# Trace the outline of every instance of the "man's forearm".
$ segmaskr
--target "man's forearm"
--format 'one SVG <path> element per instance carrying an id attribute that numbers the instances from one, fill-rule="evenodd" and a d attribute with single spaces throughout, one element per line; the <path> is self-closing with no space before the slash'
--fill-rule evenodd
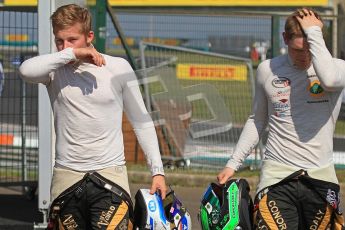
<path id="1" fill-rule="evenodd" d="M 142 129 L 134 129 L 140 145 L 142 148 L 145 154 L 145 156 L 147 160 L 148 165 L 150 168 L 152 176 L 157 175 L 164 175 L 164 171 L 163 166 L 161 159 L 161 155 L 159 149 L 158 141 L 156 133 L 154 126 L 150 127 L 149 127 Z"/>
<path id="2" fill-rule="evenodd" d="M 345 69 L 340 66 L 336 64 L 335 59 L 331 55 L 327 48 L 323 39 L 322 32 L 320 28 L 316 26 L 312 26 L 314 27 L 310 27 L 305 31 L 308 37 L 308 42 L 310 46 L 310 51 L 312 55 L 312 59 L 313 65 L 317 75 L 321 82 L 323 87 L 327 90 L 337 90 L 345 86 Z"/>
<path id="3" fill-rule="evenodd" d="M 49 83 L 49 74 L 60 67 L 72 61 L 76 60 L 72 48 L 67 48 L 67 49 L 51 54 L 42 55 L 31 58 L 23 62 L 19 69 L 23 79 L 26 81 L 33 83 L 41 83 L 45 84 Z"/>

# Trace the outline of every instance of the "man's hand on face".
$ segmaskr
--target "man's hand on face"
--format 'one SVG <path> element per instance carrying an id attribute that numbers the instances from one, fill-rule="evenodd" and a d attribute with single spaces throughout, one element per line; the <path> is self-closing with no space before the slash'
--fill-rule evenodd
<path id="1" fill-rule="evenodd" d="M 102 54 L 97 51 L 93 46 L 88 46 L 90 47 L 80 48 L 73 48 L 73 51 L 77 59 L 86 62 L 93 64 L 100 67 L 103 65 L 105 65 L 105 60 Z"/>
<path id="2" fill-rule="evenodd" d="M 303 9 L 299 11 L 299 16 L 296 16 L 296 18 L 300 24 L 303 30 L 305 30 L 310 27 L 313 26 L 319 26 L 322 30 L 323 24 L 321 20 L 320 21 L 318 14 L 310 10 L 303 8 Z"/>
<path id="3" fill-rule="evenodd" d="M 167 191 L 167 187 L 165 183 L 165 177 L 162 175 L 155 175 L 154 177 L 153 175 L 152 185 L 150 191 L 150 193 L 151 195 L 155 193 L 155 192 L 159 192 L 163 200 L 164 199 L 165 199 Z"/>

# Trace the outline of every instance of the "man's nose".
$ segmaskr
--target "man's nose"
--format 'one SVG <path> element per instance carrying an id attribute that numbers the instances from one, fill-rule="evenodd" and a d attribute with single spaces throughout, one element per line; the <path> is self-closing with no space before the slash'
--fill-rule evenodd
<path id="1" fill-rule="evenodd" d="M 63 49 L 69 48 L 70 46 L 70 42 L 66 41 L 64 41 L 63 44 Z"/>

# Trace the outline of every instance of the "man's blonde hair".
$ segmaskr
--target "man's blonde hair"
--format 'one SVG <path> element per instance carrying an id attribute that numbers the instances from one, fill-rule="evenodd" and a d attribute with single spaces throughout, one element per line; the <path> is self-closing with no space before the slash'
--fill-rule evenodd
<path id="1" fill-rule="evenodd" d="M 76 23 L 80 23 L 82 26 L 82 31 L 80 32 L 87 34 L 91 31 L 91 15 L 88 9 L 82 7 L 75 4 L 68 4 L 70 5 L 65 5 L 60 7 L 52 14 L 50 18 L 51 18 L 53 29 L 54 34 L 58 31 L 72 26 L 76 24 Z"/>

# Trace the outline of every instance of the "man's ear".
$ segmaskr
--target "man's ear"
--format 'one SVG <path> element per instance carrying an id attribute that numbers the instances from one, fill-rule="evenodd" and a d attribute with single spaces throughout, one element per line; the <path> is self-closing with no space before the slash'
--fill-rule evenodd
<path id="1" fill-rule="evenodd" d="M 95 32 L 91 31 L 87 34 L 87 38 L 86 36 L 87 40 L 88 47 L 90 45 L 91 45 L 92 42 L 94 38 L 94 33 Z"/>
<path id="2" fill-rule="evenodd" d="M 285 45 L 288 45 L 288 40 L 289 40 L 287 35 L 286 32 L 283 32 L 282 34 Z"/>

